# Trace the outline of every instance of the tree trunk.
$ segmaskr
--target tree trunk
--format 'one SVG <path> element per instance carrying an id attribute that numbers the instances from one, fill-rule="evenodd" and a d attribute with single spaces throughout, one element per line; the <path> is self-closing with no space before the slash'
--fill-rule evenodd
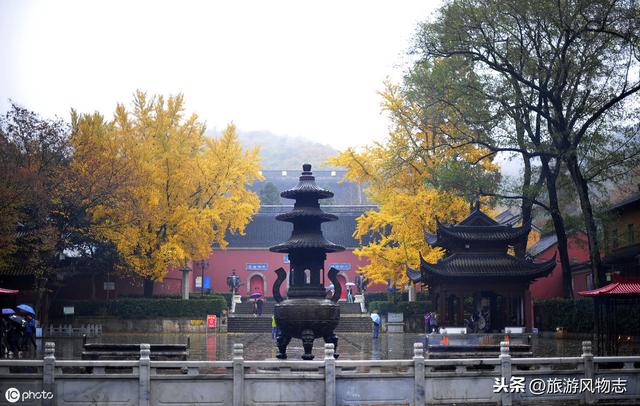
<path id="1" fill-rule="evenodd" d="M 48 279 L 45 277 L 35 277 L 35 288 L 36 294 L 34 306 L 34 310 L 36 311 L 36 319 L 39 315 L 39 321 L 41 325 L 45 325 L 48 321 L 48 317 L 49 309 L 48 302 L 46 299 L 46 287 Z"/>
<path id="2" fill-rule="evenodd" d="M 564 297 L 569 298 L 573 296 L 571 273 L 571 266 L 568 251 L 568 243 L 566 231 L 563 218 L 559 208 L 556 184 L 557 174 L 553 173 L 549 166 L 549 159 L 544 156 L 541 160 L 541 168 L 546 180 L 547 191 L 548 191 L 550 214 L 552 218 L 557 239 L 557 245 L 562 271 L 563 289 Z M 557 161 L 555 165 L 561 165 Z"/>
<path id="3" fill-rule="evenodd" d="M 153 296 L 154 286 L 154 281 L 155 280 L 147 278 L 143 280 L 143 296 L 149 298 Z"/>
<path id="4" fill-rule="evenodd" d="M 531 169 L 530 158 L 523 153 L 524 171 L 522 193 L 523 197 L 533 197 L 530 190 L 531 184 Z M 531 226 L 532 217 L 533 200 L 524 198 L 526 199 L 522 199 L 521 209 L 522 219 L 522 227 Z M 526 254 L 527 244 L 528 238 L 525 238 L 522 242 L 515 245 L 514 250 L 515 256 L 519 258 L 524 258 Z"/>
<path id="5" fill-rule="evenodd" d="M 582 175 L 577 158 L 575 154 L 571 154 L 565 159 L 573 182 L 578 193 L 584 224 L 588 239 L 590 262 L 591 260 L 592 277 L 596 288 L 604 286 L 606 282 L 604 275 L 600 254 L 597 231 L 597 227 L 594 219 L 592 206 L 590 202 L 588 184 Z"/>

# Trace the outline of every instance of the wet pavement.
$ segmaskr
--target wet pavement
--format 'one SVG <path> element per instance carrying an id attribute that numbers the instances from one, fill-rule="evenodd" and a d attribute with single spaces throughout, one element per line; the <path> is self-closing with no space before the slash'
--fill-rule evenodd
<path id="1" fill-rule="evenodd" d="M 186 343 L 189 336 L 191 343 L 189 359 L 196 360 L 230 360 L 234 342 L 244 344 L 244 358 L 251 360 L 260 360 L 274 358 L 277 350 L 270 334 L 266 333 L 190 334 L 123 334 L 105 334 L 100 337 L 88 339 L 88 342 L 119 343 L 156 343 L 161 344 Z M 339 343 L 338 351 L 341 359 L 410 359 L 413 355 L 413 343 L 424 342 L 424 334 L 381 334 L 378 339 L 373 339 L 369 333 L 338 333 Z M 580 356 L 582 340 L 572 339 L 559 339 L 535 337 L 532 340 L 532 352 L 535 357 L 567 356 Z M 82 350 L 82 338 L 56 338 L 45 340 L 56 342 L 56 357 L 60 359 L 80 359 Z M 290 359 L 300 359 L 303 352 L 301 340 L 293 339 L 288 347 L 288 355 Z M 636 343 L 631 346 L 621 346 L 621 355 L 640 355 L 640 344 Z M 324 341 L 318 338 L 314 343 L 313 353 L 318 360 L 324 356 Z M 39 348 L 43 347 L 41 340 L 38 344 Z"/>

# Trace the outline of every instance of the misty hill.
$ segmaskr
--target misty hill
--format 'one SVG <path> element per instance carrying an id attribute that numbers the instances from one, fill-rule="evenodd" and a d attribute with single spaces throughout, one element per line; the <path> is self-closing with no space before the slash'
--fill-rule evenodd
<path id="1" fill-rule="evenodd" d="M 332 169 L 322 165 L 328 158 L 339 153 L 333 147 L 298 137 L 292 137 L 274 134 L 268 131 L 252 131 L 244 132 L 239 130 L 238 135 L 241 142 L 245 147 L 252 147 L 259 146 L 262 159 L 262 167 L 267 170 L 288 170 L 301 169 L 302 163 L 311 163 L 314 168 Z"/>

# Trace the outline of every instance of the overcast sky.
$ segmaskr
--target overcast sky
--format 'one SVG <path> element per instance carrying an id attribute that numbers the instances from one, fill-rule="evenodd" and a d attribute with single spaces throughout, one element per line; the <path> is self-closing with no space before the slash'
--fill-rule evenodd
<path id="1" fill-rule="evenodd" d="M 407 60 L 406 53 L 418 22 L 427 19 L 441 2 L 437 1 L 182 1 L 20 1 L 0 0 L 0 110 L 6 110 L 10 98 L 46 116 L 58 115 L 66 119 L 72 107 L 84 112 L 99 111 L 111 116 L 117 102 L 129 102 L 135 89 L 164 94 L 184 92 L 189 110 L 197 112 L 207 123 L 209 128 L 219 129 L 232 120 L 241 130 L 267 130 L 281 134 L 311 138 L 341 149 L 384 137 L 388 123 L 380 111 L 380 98 L 377 94 L 385 77 L 398 79 Z"/>

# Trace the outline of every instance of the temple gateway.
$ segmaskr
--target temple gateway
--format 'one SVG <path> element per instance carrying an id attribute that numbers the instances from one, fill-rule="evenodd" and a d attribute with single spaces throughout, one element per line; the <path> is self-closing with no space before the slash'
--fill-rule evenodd
<path id="1" fill-rule="evenodd" d="M 509 248 L 526 240 L 530 226 L 516 227 L 500 224 L 482 212 L 477 203 L 468 217 L 457 224 L 448 226 L 437 222 L 437 234 L 425 234 L 425 241 L 432 246 L 444 248 L 446 256 L 435 264 L 426 263 L 421 256 L 420 270 L 407 269 L 407 273 L 412 282 L 428 285 L 437 313 L 439 326 L 458 327 L 468 327 L 470 332 L 484 333 L 495 332 L 503 332 L 504 328 L 521 326 L 530 332 L 532 328 L 533 309 L 529 286 L 536 278 L 547 276 L 553 269 L 556 263 L 555 258 L 543 263 L 534 263 L 529 260 L 516 258 L 508 253 Z"/>

